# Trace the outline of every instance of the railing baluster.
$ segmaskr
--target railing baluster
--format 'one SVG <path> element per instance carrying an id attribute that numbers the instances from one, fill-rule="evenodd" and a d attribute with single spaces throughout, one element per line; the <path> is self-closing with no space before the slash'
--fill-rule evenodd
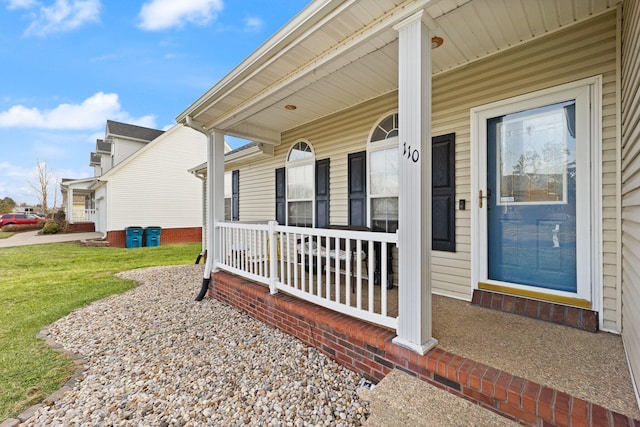
<path id="1" fill-rule="evenodd" d="M 380 287 L 381 299 L 381 306 L 380 313 L 386 316 L 387 310 L 387 282 L 388 278 L 387 275 L 388 273 L 387 268 L 388 268 L 387 264 L 388 248 L 386 243 L 381 243 L 381 249 L 382 247 L 381 256 L 381 283 Z"/>
<path id="2" fill-rule="evenodd" d="M 280 232 L 276 236 L 278 248 L 277 247 L 276 259 L 278 259 L 280 264 L 281 273 L 280 274 L 280 280 L 283 281 L 285 280 L 285 273 L 284 268 L 285 270 L 284 255 L 284 242 L 283 237 Z M 289 273 L 287 270 L 286 275 L 287 279 L 287 284 L 290 284 L 289 277 Z"/>
<path id="3" fill-rule="evenodd" d="M 345 244 L 345 248 L 347 257 L 346 262 L 346 268 L 345 281 L 346 285 L 345 294 L 345 304 L 350 307 L 351 301 L 351 287 L 353 286 L 352 279 L 351 270 L 353 267 L 351 264 L 353 256 L 352 257 L 353 252 L 351 250 L 351 239 L 347 237 Z"/>
<path id="4" fill-rule="evenodd" d="M 362 308 L 362 268 L 360 261 L 357 266 L 357 277 L 356 300 L 356 305 L 359 310 L 363 309 Z M 361 259 L 362 244 L 362 240 L 358 239 L 356 242 L 356 247 L 359 260 Z"/>
<path id="5" fill-rule="evenodd" d="M 331 243 L 331 238 L 327 237 L 325 239 L 326 243 L 325 264 L 325 278 L 326 282 L 325 287 L 325 298 L 331 300 L 331 280 L 330 276 L 331 272 L 331 267 L 332 267 L 330 259 Z"/>
<path id="6" fill-rule="evenodd" d="M 368 311 L 373 312 L 374 291 L 375 289 L 374 287 L 375 277 L 373 281 L 369 276 L 368 285 Z M 374 267 L 373 262 L 374 257 L 369 256 L 369 267 L 368 271 L 370 277 Z M 374 254 L 374 246 L 373 241 L 370 240 L 368 243 L 369 245 L 369 254 Z"/>
<path id="7" fill-rule="evenodd" d="M 317 262 L 316 276 L 317 286 L 317 294 L 318 296 L 322 296 L 322 276 L 321 267 L 322 269 L 321 262 L 321 250 L 320 252 L 321 245 L 321 241 L 320 236 L 316 236 L 316 244 L 317 252 L 316 250 L 317 256 L 316 254 Z"/>
<path id="8" fill-rule="evenodd" d="M 334 238 L 335 256 L 335 272 L 334 276 L 335 280 L 335 301 L 339 303 L 341 300 L 340 296 L 341 274 L 341 270 L 340 266 L 341 266 L 340 256 L 341 238 Z"/>

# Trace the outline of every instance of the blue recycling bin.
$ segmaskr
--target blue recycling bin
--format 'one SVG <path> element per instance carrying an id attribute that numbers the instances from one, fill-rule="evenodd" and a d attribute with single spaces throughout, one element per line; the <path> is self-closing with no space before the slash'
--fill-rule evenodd
<path id="1" fill-rule="evenodd" d="M 145 228 L 145 243 L 147 247 L 155 246 L 159 246 L 160 244 L 161 231 L 161 227 L 150 227 Z"/>
<path id="2" fill-rule="evenodd" d="M 142 247 L 143 228 L 141 227 L 132 226 L 132 227 L 125 227 L 126 235 L 126 248 L 133 248 Z"/>

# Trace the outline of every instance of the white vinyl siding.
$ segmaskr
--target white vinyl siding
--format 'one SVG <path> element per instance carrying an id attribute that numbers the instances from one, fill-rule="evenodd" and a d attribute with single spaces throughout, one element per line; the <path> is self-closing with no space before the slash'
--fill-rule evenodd
<path id="1" fill-rule="evenodd" d="M 610 330 L 618 330 L 616 306 L 616 260 L 617 242 L 615 184 L 617 178 L 616 163 L 616 41 L 616 13 L 614 11 L 588 21 L 452 71 L 435 76 L 433 80 L 433 112 L 432 135 L 456 132 L 456 199 L 466 199 L 468 204 L 476 202 L 477 196 L 471 194 L 470 167 L 470 139 L 469 110 L 474 107 L 597 75 L 603 75 L 603 140 L 602 144 L 603 238 L 603 326 Z M 469 299 L 471 290 L 470 267 L 470 209 L 456 212 L 456 253 L 432 252 L 434 293 Z"/>
<path id="2" fill-rule="evenodd" d="M 623 338 L 637 389 L 640 389 L 640 312 L 638 308 L 640 304 L 640 66 L 640 3 L 634 0 L 626 0 L 623 7 L 622 46 L 622 166 L 622 309 Z"/>
<path id="3" fill-rule="evenodd" d="M 470 108 L 597 75 L 603 75 L 603 151 L 602 155 L 603 227 L 603 326 L 611 330 L 620 330 L 617 321 L 617 269 L 616 182 L 619 172 L 616 167 L 616 124 L 619 119 L 616 114 L 616 11 L 593 19 L 448 72 L 433 77 L 433 103 L 432 136 L 456 133 L 455 162 L 456 200 L 467 199 L 467 210 L 456 210 L 456 252 L 432 251 L 432 289 L 434 293 L 467 300 L 471 298 L 471 204 L 477 199 L 471 192 L 470 169 Z M 258 159 L 241 166 L 240 211 L 242 221 L 262 221 L 275 218 L 275 169 L 284 166 L 288 150 L 299 138 L 311 141 L 318 159 L 330 158 L 331 165 L 330 186 L 330 224 L 347 225 L 347 154 L 366 150 L 368 137 L 372 127 L 380 117 L 397 108 L 397 93 L 393 92 L 308 124 L 283 133 L 281 145 L 277 146 L 273 157 Z"/>
<path id="4" fill-rule="evenodd" d="M 108 231 L 121 230 L 129 226 L 159 226 L 165 228 L 202 227 L 202 182 L 187 171 L 206 159 L 206 138 L 200 133 L 180 125 L 176 125 L 143 148 L 126 162 L 118 166 L 107 177 L 108 197 L 107 202 L 108 208 L 107 227 Z"/>

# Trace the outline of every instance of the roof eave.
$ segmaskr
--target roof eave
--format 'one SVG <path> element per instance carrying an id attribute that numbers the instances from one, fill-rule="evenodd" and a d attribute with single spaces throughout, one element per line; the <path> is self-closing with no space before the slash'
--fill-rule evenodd
<path id="1" fill-rule="evenodd" d="M 212 100 L 221 96 L 234 87 L 234 82 L 256 69 L 266 62 L 275 54 L 290 48 L 291 41 L 308 30 L 312 26 L 345 1 L 343 0 L 316 0 L 311 3 L 283 27 L 217 83 L 194 102 L 175 119 L 179 123 L 186 123 L 186 117 L 190 116 L 194 123 L 206 128 L 206 123 L 198 122 L 198 115 L 205 111 Z"/>

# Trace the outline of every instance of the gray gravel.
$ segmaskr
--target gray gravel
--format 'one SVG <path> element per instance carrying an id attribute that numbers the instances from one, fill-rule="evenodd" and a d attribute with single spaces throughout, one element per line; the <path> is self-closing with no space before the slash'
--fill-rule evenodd
<path id="1" fill-rule="evenodd" d="M 124 273 L 119 276 L 137 281 L 141 286 L 124 294 L 110 297 L 78 310 L 48 327 L 49 336 L 68 350 L 86 359 L 85 369 L 71 390 L 60 399 L 41 408 L 23 425 L 47 425 L 224 426 L 253 425 L 276 426 L 339 425 L 361 425 L 369 416 L 369 402 L 358 397 L 358 376 L 296 339 L 269 327 L 232 308 L 214 300 L 193 301 L 202 278 L 202 265 L 142 269 Z"/>

